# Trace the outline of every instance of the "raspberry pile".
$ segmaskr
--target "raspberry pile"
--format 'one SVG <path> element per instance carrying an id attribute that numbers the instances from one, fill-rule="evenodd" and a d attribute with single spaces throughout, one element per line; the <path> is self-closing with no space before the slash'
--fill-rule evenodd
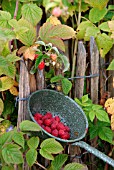
<path id="1" fill-rule="evenodd" d="M 58 116 L 53 116 L 52 113 L 48 112 L 45 113 L 47 114 L 43 115 L 40 113 L 36 113 L 34 114 L 34 118 L 39 125 L 46 131 L 56 137 L 58 137 L 62 139 L 68 140 L 70 137 L 70 128 L 68 126 L 61 122 L 60 117 Z"/>

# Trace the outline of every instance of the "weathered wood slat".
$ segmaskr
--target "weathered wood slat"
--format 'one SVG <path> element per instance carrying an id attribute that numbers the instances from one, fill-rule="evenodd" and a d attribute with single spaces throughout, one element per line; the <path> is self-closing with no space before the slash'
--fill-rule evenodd
<path id="1" fill-rule="evenodd" d="M 85 76 L 86 64 L 86 51 L 82 41 L 79 41 L 78 46 L 77 61 L 76 72 L 76 76 Z M 75 92 L 74 96 L 78 98 L 81 98 L 83 96 L 84 84 L 84 78 L 79 78 L 81 79 L 76 79 L 75 82 Z"/>
<path id="2" fill-rule="evenodd" d="M 37 85 L 36 83 L 37 89 L 38 90 L 44 89 L 45 85 L 44 71 L 45 70 L 38 70 L 36 76 L 36 81 Z"/>
<path id="3" fill-rule="evenodd" d="M 91 36 L 90 41 L 90 56 L 91 70 L 91 74 L 99 74 L 99 53 L 96 43 L 93 36 L 92 38 Z M 94 103 L 98 103 L 98 96 L 99 82 L 99 77 L 94 77 L 92 78 L 91 79 L 90 83 L 91 87 L 90 91 L 91 95 L 91 98 L 93 102 Z"/>

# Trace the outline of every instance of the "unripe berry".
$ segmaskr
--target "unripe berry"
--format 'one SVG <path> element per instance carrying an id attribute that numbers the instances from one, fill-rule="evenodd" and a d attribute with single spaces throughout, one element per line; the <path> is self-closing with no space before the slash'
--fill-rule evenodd
<path id="1" fill-rule="evenodd" d="M 52 15 L 56 16 L 54 17 L 59 17 L 61 15 L 62 11 L 60 8 L 61 7 L 55 7 L 52 11 Z"/>

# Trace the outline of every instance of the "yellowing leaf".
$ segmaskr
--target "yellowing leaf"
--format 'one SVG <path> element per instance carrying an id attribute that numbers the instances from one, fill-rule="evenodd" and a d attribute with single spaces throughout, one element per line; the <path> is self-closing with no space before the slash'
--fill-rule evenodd
<path id="1" fill-rule="evenodd" d="M 0 91 L 4 91 L 9 89 L 13 86 L 14 82 L 14 80 L 9 77 L 5 76 L 3 77 L 1 77 L 0 80 L 1 82 Z"/>
<path id="2" fill-rule="evenodd" d="M 2 113 L 4 108 L 4 104 L 1 98 L 0 99 L 0 116 Z"/>
<path id="3" fill-rule="evenodd" d="M 47 20 L 46 22 L 50 22 L 52 25 L 56 25 L 61 24 L 60 20 L 56 17 L 54 16 L 50 16 Z"/>
<path id="4" fill-rule="evenodd" d="M 108 25 L 110 30 L 112 33 L 111 38 L 113 38 L 114 40 L 114 20 L 110 21 L 108 21 Z"/>
<path id="5" fill-rule="evenodd" d="M 61 24 L 57 25 L 52 25 L 51 23 L 47 22 L 46 23 L 45 22 L 41 28 L 40 26 L 39 36 L 43 42 L 44 41 L 46 43 L 51 43 L 60 49 L 60 50 L 65 51 L 65 46 L 62 40 L 69 39 L 75 37 L 75 31 L 73 30 L 74 29 L 66 25 Z"/>
<path id="6" fill-rule="evenodd" d="M 14 79 L 14 84 L 13 85 L 17 87 L 18 87 L 18 81 L 17 83 Z"/>
<path id="7" fill-rule="evenodd" d="M 18 96 L 19 93 L 16 87 L 12 86 L 9 90 L 11 94 L 15 95 L 13 96 Z"/>
<path id="8" fill-rule="evenodd" d="M 112 115 L 111 116 L 111 129 L 114 130 L 114 114 Z"/>
<path id="9" fill-rule="evenodd" d="M 100 8 L 98 9 L 103 9 L 107 4 L 109 0 L 85 0 L 85 2 L 89 4 L 93 7 Z"/>

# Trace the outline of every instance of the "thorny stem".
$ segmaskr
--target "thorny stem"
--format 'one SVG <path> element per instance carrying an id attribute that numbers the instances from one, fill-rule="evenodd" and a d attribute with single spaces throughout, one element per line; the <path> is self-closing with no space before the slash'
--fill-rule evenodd
<path id="1" fill-rule="evenodd" d="M 75 71 L 76 60 L 76 56 L 78 44 L 78 39 L 76 39 L 74 45 L 74 51 L 73 56 L 72 69 L 71 77 L 74 77 Z M 79 26 L 81 19 L 81 0 L 79 0 L 79 10 L 77 24 L 77 28 Z"/>
<path id="2" fill-rule="evenodd" d="M 44 167 L 44 166 L 37 162 L 34 163 L 36 164 L 42 168 L 42 169 L 46 170 L 48 169 Z"/>

